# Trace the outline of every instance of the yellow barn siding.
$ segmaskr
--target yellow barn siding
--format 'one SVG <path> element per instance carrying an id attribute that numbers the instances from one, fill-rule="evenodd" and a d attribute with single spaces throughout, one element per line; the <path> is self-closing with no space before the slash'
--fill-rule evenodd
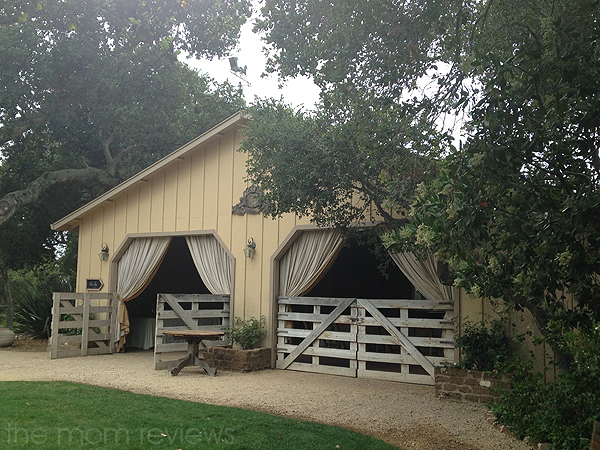
<path id="1" fill-rule="evenodd" d="M 218 193 L 219 161 L 219 148 L 218 143 L 212 143 L 206 148 L 205 153 L 204 178 L 204 188 L 203 197 L 204 213 L 202 229 L 217 229 L 217 210 L 219 191 Z"/>
<path id="2" fill-rule="evenodd" d="M 176 231 L 184 231 L 189 230 L 190 201 L 191 191 L 191 158 L 187 158 L 181 161 L 178 167 L 177 201 L 177 210 Z"/>
<path id="3" fill-rule="evenodd" d="M 127 233 L 126 229 L 127 195 L 125 194 L 115 199 L 115 221 L 114 226 L 115 242 L 122 242 L 125 237 Z"/>
<path id="4" fill-rule="evenodd" d="M 190 229 L 202 229 L 203 220 L 204 194 L 204 171 L 205 155 L 203 151 L 199 151 L 191 156 L 191 175 L 190 192 L 191 190 L 189 212 L 190 210 Z"/>
<path id="5" fill-rule="evenodd" d="M 529 333 L 538 339 L 542 337 L 530 313 L 526 311 L 523 312 L 513 312 L 509 313 L 505 331 L 508 336 L 512 338 L 520 336 L 526 337 L 522 342 L 513 342 L 513 349 L 522 355 L 528 355 L 532 353 L 535 355 L 534 364 L 534 370 L 544 374 L 545 379 L 549 381 L 553 380 L 555 376 L 555 367 L 551 364 L 552 352 L 548 345 L 544 344 L 540 345 L 535 345 Z M 498 320 L 500 316 L 497 311 L 499 306 L 493 305 L 488 299 L 475 298 L 470 296 L 463 290 L 460 291 L 460 315 L 459 317 L 461 329 L 463 329 L 465 322 L 477 323 L 484 320 Z"/>
<path id="6" fill-rule="evenodd" d="M 168 168 L 165 173 L 164 195 L 163 202 L 163 231 L 172 231 L 176 229 L 175 226 L 177 211 L 178 177 L 177 164 Z"/>
<path id="7" fill-rule="evenodd" d="M 295 227 L 297 218 L 291 215 L 285 215 L 278 220 L 279 229 L 277 246 L 281 245 L 288 235 L 291 230 Z"/>
<path id="8" fill-rule="evenodd" d="M 114 203 L 110 202 L 105 202 L 103 208 L 104 214 L 103 237 L 103 241 L 109 245 L 109 250 L 115 251 L 114 245 L 115 239 L 114 232 L 115 212 Z"/>
<path id="9" fill-rule="evenodd" d="M 86 226 L 89 220 L 89 215 L 82 220 L 79 231 L 78 263 L 77 280 L 77 292 L 85 292 L 85 284 L 86 280 L 89 276 L 90 270 L 90 252 L 94 243 L 92 240 L 92 229 L 90 226 Z"/>
<path id="10" fill-rule="evenodd" d="M 271 274 L 271 258 L 296 226 L 310 225 L 310 219 L 288 215 L 275 219 L 258 214 L 231 215 L 232 206 L 238 203 L 248 185 L 245 179 L 247 155 L 237 151 L 244 136 L 231 129 L 223 134 L 216 134 L 208 139 L 195 143 L 196 147 L 177 158 L 172 159 L 152 172 L 148 172 L 99 204 L 70 219 L 69 225 L 79 227 L 79 248 L 77 290 L 84 293 L 86 278 L 101 278 L 105 284 L 104 291 L 115 284 L 108 278 L 110 262 L 100 262 L 98 256 L 102 243 L 109 245 L 111 258 L 130 233 L 161 233 L 214 230 L 235 258 L 235 276 L 230 314 L 244 318 L 266 316 L 269 328 L 274 322 L 274 302 L 277 274 Z M 460 323 L 469 320 L 475 322 L 495 312 L 489 302 L 472 298 L 460 291 Z M 531 317 L 512 314 L 509 323 L 516 325 L 514 333 L 521 333 L 530 330 L 539 336 Z M 254 259 L 246 259 L 243 250 L 251 236 L 257 245 Z M 367 212 L 367 222 L 380 216 L 372 205 Z M 522 345 L 525 350 L 533 349 L 539 356 L 542 349 L 531 345 L 530 340 Z M 541 369 L 549 360 L 540 357 L 535 368 Z"/>
<path id="11" fill-rule="evenodd" d="M 140 212 L 139 207 L 139 187 L 134 187 L 127 195 L 126 222 L 126 227 L 127 233 L 137 233 L 139 230 L 139 216 Z"/>
<path id="12" fill-rule="evenodd" d="M 279 229 L 277 221 L 265 216 L 263 220 L 263 243 L 262 248 L 264 256 L 262 259 L 262 272 L 264 275 L 262 278 L 261 292 L 262 292 L 260 308 L 260 315 L 264 315 L 268 319 L 271 312 L 271 298 L 270 294 L 271 286 L 271 255 L 275 254 L 278 247 L 279 237 Z"/>
<path id="13" fill-rule="evenodd" d="M 219 140 L 219 186 L 217 212 L 219 219 L 224 218 L 228 222 L 230 222 L 232 203 L 233 171 L 234 151 L 234 136 L 230 133 Z"/>
<path id="14" fill-rule="evenodd" d="M 104 212 L 102 208 L 92 214 L 91 238 L 92 242 L 101 242 L 95 249 L 93 245 L 90 251 L 90 260 L 89 269 L 90 273 L 97 273 L 100 278 L 102 274 L 102 263 L 97 254 L 101 250 L 104 239 L 103 231 L 104 225 Z M 91 256 L 96 253 L 95 259 Z M 104 278 L 105 281 L 108 278 Z"/>
<path id="15" fill-rule="evenodd" d="M 232 224 L 231 235 L 231 241 L 227 246 L 233 254 L 236 260 L 235 269 L 235 276 L 234 297 L 235 301 L 230 305 L 232 317 L 244 315 L 243 300 L 245 297 L 245 285 L 246 267 L 247 261 L 243 252 L 247 241 L 247 237 L 246 216 L 242 216 L 232 215 L 231 224 Z"/>
<path id="16" fill-rule="evenodd" d="M 260 304 L 262 295 L 268 295 L 268 293 L 263 293 L 261 289 L 262 285 L 261 280 L 263 275 L 261 262 L 263 258 L 270 258 L 271 255 L 265 255 L 264 250 L 263 219 L 263 215 L 246 215 L 247 237 L 253 237 L 257 244 L 255 257 L 251 259 L 246 259 L 245 286 L 245 295 L 243 312 L 245 317 L 260 317 Z"/>
<path id="17" fill-rule="evenodd" d="M 164 190 L 165 188 L 164 173 L 160 173 L 152 178 L 151 199 L 151 232 L 163 232 L 163 223 L 164 213 L 163 209 L 164 205 Z"/>
<path id="18" fill-rule="evenodd" d="M 220 139 L 219 181 L 217 215 L 217 230 L 219 234 L 228 247 L 232 247 L 232 207 L 234 203 L 233 183 L 234 175 L 234 156 L 235 152 L 234 143 L 234 135 L 231 133 Z"/>
<path id="19" fill-rule="evenodd" d="M 140 183 L 139 217 L 138 232 L 150 232 L 151 228 L 151 205 L 152 207 L 151 198 L 152 186 L 150 182 L 147 181 Z"/>

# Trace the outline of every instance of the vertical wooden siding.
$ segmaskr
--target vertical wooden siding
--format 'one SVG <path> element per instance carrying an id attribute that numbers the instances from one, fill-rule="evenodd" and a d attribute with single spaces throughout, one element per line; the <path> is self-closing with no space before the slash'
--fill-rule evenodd
<path id="1" fill-rule="evenodd" d="M 236 259 L 234 298 L 232 302 L 232 316 L 251 317 L 269 316 L 270 258 L 281 243 L 296 225 L 310 223 L 307 218 L 300 220 L 293 216 L 287 216 L 278 220 L 273 220 L 262 215 L 232 215 L 232 206 L 238 203 L 248 185 L 246 181 L 246 154 L 238 152 L 242 137 L 237 131 L 231 131 L 200 146 L 186 157 L 177 160 L 120 193 L 110 201 L 106 201 L 83 217 L 79 229 L 78 292 L 85 292 L 86 278 L 101 278 L 104 283 L 103 292 L 107 291 L 109 284 L 109 262 L 101 262 L 98 257 L 102 243 L 109 245 L 111 257 L 130 233 L 163 233 L 208 230 L 214 229 Z M 247 241 L 251 236 L 257 244 L 256 256 L 252 259 L 245 259 L 243 252 Z"/>
<path id="2" fill-rule="evenodd" d="M 98 257 L 102 244 L 108 244 L 112 256 L 129 233 L 163 233 L 207 230 L 214 229 L 236 259 L 235 287 L 231 307 L 231 316 L 252 317 L 271 316 L 271 270 L 270 259 L 277 249 L 296 226 L 310 224 L 309 218 L 299 219 L 291 214 L 275 220 L 258 215 L 232 216 L 231 209 L 239 200 L 246 188 L 246 154 L 238 152 L 242 137 L 236 130 L 202 144 L 185 158 L 178 159 L 82 216 L 79 228 L 78 292 L 85 292 L 86 278 L 101 278 L 104 283 L 103 293 L 107 291 L 109 284 L 109 262 L 101 262 Z M 461 300 L 460 320 L 478 321 L 493 312 L 491 304 L 477 299 L 471 299 L 462 291 Z M 530 317 L 521 318 L 515 315 L 510 321 L 516 325 L 516 333 L 529 330 L 538 333 Z M 251 236 L 257 244 L 256 255 L 253 259 L 244 259 L 243 249 Z M 526 343 L 526 350 L 533 348 L 538 356 L 538 370 L 549 360 L 542 355 L 545 349 Z M 377 220 L 377 211 L 371 207 L 371 220 Z"/>

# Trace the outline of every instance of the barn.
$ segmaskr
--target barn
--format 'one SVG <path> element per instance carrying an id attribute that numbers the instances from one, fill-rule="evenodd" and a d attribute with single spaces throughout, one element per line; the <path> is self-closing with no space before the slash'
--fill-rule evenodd
<path id="1" fill-rule="evenodd" d="M 271 348 L 273 368 L 428 384 L 434 384 L 433 367 L 453 363 L 457 358 L 453 342 L 456 316 L 481 317 L 486 306 L 478 302 L 465 302 L 463 293 L 441 284 L 436 274 L 436 261 L 419 262 L 408 254 L 394 255 L 384 274 L 360 238 L 344 239 L 336 230 L 318 228 L 307 219 L 288 215 L 274 220 L 263 215 L 256 188 L 246 182 L 246 154 L 238 152 L 248 118 L 240 111 L 113 189 L 53 224 L 52 229 L 79 233 L 77 293 L 54 293 L 52 357 L 101 354 L 138 349 L 154 350 L 156 369 L 164 368 L 185 348 L 162 333 L 168 330 L 187 329 L 223 330 L 233 318 L 266 317 L 267 334 L 260 346 Z M 367 223 L 356 224 L 357 231 L 381 222 L 375 211 Z"/>

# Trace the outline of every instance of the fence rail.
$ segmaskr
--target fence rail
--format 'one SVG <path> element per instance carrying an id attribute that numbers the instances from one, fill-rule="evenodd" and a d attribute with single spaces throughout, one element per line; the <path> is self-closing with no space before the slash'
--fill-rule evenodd
<path id="1" fill-rule="evenodd" d="M 421 384 L 433 384 L 433 366 L 452 363 L 454 358 L 453 323 L 452 319 L 454 307 L 453 302 L 404 299 L 369 299 L 302 297 L 279 297 L 277 360 L 278 368 L 349 376 L 409 382 Z"/>
<path id="2" fill-rule="evenodd" d="M 230 295 L 195 294 L 157 294 L 157 305 L 155 349 L 155 370 L 168 368 L 169 363 L 175 361 L 181 357 L 180 352 L 187 352 L 187 342 L 174 340 L 171 336 L 164 335 L 164 331 L 194 330 L 223 331 L 229 326 L 230 303 Z"/>
<path id="3" fill-rule="evenodd" d="M 115 340 L 114 331 L 117 318 L 118 304 L 116 294 L 108 293 L 53 293 L 53 301 L 51 338 L 51 359 L 75 356 L 82 356 L 115 353 Z"/>

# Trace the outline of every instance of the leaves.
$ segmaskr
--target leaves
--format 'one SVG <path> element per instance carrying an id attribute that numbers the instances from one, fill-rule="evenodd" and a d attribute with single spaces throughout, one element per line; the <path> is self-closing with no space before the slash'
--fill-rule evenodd
<path id="1" fill-rule="evenodd" d="M 493 54 L 477 54 L 477 68 L 481 70 L 482 96 L 471 112 L 470 135 L 467 145 L 447 158 L 439 175 L 415 200 L 412 207 L 414 223 L 409 226 L 416 230 L 423 224 L 433 233 L 426 248 L 457 267 L 457 284 L 480 296 L 500 298 L 517 309 L 529 309 L 554 350 L 563 370 L 568 370 L 569 361 L 560 361 L 560 347 L 563 331 L 579 326 L 583 331 L 600 320 L 600 288 L 598 278 L 600 235 L 598 231 L 600 214 L 598 143 L 600 139 L 600 99 L 598 95 L 600 68 L 596 44 L 600 35 L 596 11 L 592 16 L 572 14 L 567 21 L 561 7 L 580 11 L 589 1 L 563 2 L 553 13 L 540 1 L 541 13 L 520 23 L 532 31 L 526 35 L 515 35 L 509 48 L 500 48 Z M 566 301 L 565 295 L 572 295 L 575 302 Z M 500 14 L 505 11 L 499 7 L 494 13 Z"/>
<path id="2" fill-rule="evenodd" d="M 197 55 L 220 55 L 228 51 L 236 42 L 240 26 L 250 12 L 247 1 L 217 2 L 188 1 L 184 4 L 167 0 L 157 2 L 92 0 L 87 2 L 46 0 L 42 2 L 10 1 L 0 8 L 0 58 L 4 62 L 0 68 L 0 82 L 4 88 L 0 93 L 0 150 L 3 156 L 0 171 L 0 200 L 7 201 L 9 194 L 21 191 L 44 174 L 67 169 L 93 173 L 104 172 L 102 184 L 90 176 L 71 183 L 58 176 L 28 200 L 37 202 L 25 208 L 25 201 L 20 202 L 20 214 L 12 215 L 13 223 L 0 229 L 4 250 L 16 265 L 27 263 L 19 249 L 22 245 L 31 246 L 34 235 L 38 250 L 30 252 L 32 264 L 44 255 L 51 256 L 54 238 L 47 224 L 54 221 L 155 161 L 237 110 L 244 104 L 240 93 L 228 84 L 220 85 L 177 61 L 178 52 L 185 49 Z M 202 27 L 202 35 L 194 35 L 186 25 L 191 20 L 198 33 Z M 19 23 L 15 15 L 27 13 L 27 20 Z M 2 224 L 15 212 L 16 208 L 0 218 Z"/>

